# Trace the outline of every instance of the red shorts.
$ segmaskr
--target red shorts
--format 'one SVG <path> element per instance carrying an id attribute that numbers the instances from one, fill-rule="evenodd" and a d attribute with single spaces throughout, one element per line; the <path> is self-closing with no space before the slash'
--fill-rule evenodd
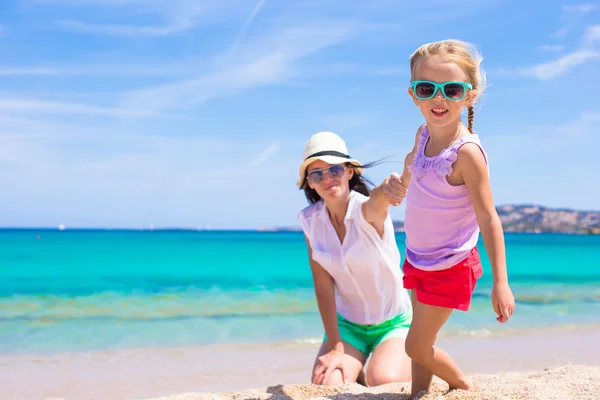
<path id="1" fill-rule="evenodd" d="M 471 298 L 477 280 L 481 277 L 483 272 L 478 250 L 475 246 L 471 251 L 468 257 L 462 261 L 448 269 L 437 271 L 425 271 L 412 266 L 406 259 L 403 266 L 403 271 L 404 275 L 403 280 L 404 288 L 409 289 L 414 289 L 416 293 L 416 297 L 419 302 L 430 305 L 457 309 L 463 311 L 468 311 L 470 306 Z"/>

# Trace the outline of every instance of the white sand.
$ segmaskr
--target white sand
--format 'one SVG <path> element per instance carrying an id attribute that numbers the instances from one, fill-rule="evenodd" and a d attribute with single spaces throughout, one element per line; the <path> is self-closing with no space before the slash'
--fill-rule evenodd
<path id="1" fill-rule="evenodd" d="M 421 398 L 423 400 L 447 400 L 470 399 L 503 400 L 515 399 L 550 400 L 600 400 L 600 366 L 569 365 L 534 373 L 504 373 L 492 375 L 474 375 L 474 381 L 478 388 L 477 392 L 473 393 L 457 390 L 447 392 L 447 385 L 436 379 L 431 393 Z M 279 385 L 261 389 L 216 394 L 200 393 L 192 393 L 158 398 L 153 400 L 306 400 L 310 399 L 335 400 L 407 400 L 410 388 L 409 383 L 384 385 L 376 388 L 366 388 L 356 384 L 344 385 L 336 387 L 325 387 L 308 384 L 304 385 Z"/>
<path id="2" fill-rule="evenodd" d="M 305 384 L 310 381 L 310 367 L 318 350 L 318 344 L 270 343 L 226 344 L 172 348 L 146 348 L 81 352 L 57 354 L 0 355 L 0 400 L 42 399 L 113 400 L 154 398 L 183 393 L 204 393 L 204 398 L 213 398 L 206 393 L 242 392 L 247 389 L 271 387 L 270 391 L 277 391 L 277 385 Z M 600 365 L 600 326 L 594 325 L 575 329 L 539 330 L 511 335 L 482 338 L 465 337 L 440 340 L 440 346 L 450 353 L 464 372 L 470 375 L 478 374 L 488 400 L 501 397 L 491 397 L 488 387 L 507 385 L 515 390 L 527 385 L 531 394 L 543 386 L 541 378 L 529 379 L 505 372 L 521 373 L 571 365 Z M 274 399 L 301 398 L 302 391 L 308 391 L 304 398 L 321 396 L 311 386 L 285 386 L 287 395 L 268 397 Z M 584 382 L 572 370 L 566 372 L 569 377 L 565 382 Z M 558 390 L 555 398 L 591 398 L 586 396 L 568 397 L 567 392 Z M 342 389 L 349 394 L 363 389 L 359 385 Z M 387 388 L 401 394 L 402 386 Z M 502 374 L 496 378 L 480 374 Z M 244 395 L 236 395 L 241 399 L 252 398 Z M 592 398 L 600 400 L 600 394 Z"/>

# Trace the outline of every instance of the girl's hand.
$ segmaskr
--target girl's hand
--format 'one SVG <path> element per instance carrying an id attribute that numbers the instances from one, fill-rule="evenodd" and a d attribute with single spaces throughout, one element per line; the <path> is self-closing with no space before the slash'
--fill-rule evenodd
<path id="1" fill-rule="evenodd" d="M 339 369 L 342 374 L 343 380 L 347 384 L 347 377 L 344 368 L 344 351 L 339 349 L 334 349 L 319 357 L 313 370 L 312 381 L 313 384 L 321 385 L 328 380 L 332 372 Z"/>
<path id="2" fill-rule="evenodd" d="M 382 184 L 384 195 L 387 201 L 393 206 L 397 206 L 401 204 L 407 193 L 407 187 L 403 184 L 402 179 L 398 174 L 394 172 L 390 176 L 385 178 Z"/>
<path id="3" fill-rule="evenodd" d="M 498 284 L 494 283 L 492 288 L 491 299 L 494 310 L 498 316 L 496 319 L 499 323 L 503 323 L 507 322 L 512 315 L 515 309 L 515 304 L 514 297 L 508 283 Z"/>

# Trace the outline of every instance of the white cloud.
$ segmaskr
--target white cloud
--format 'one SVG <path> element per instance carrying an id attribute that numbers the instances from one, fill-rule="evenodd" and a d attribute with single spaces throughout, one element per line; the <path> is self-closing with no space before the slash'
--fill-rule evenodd
<path id="1" fill-rule="evenodd" d="M 552 79 L 559 76 L 567 74 L 572 68 L 580 65 L 592 60 L 600 57 L 600 47 L 597 45 L 600 40 L 600 25 L 594 25 L 587 28 L 581 40 L 578 48 L 554 60 L 532 66 L 519 69 L 519 74 L 525 76 L 530 76 L 545 80 Z"/>
<path id="2" fill-rule="evenodd" d="M 543 45 L 539 47 L 540 50 L 554 52 L 562 51 L 566 49 L 566 47 L 562 45 Z"/>
<path id="3" fill-rule="evenodd" d="M 265 0 L 259 0 L 257 4 L 246 21 L 243 27 L 231 47 L 230 53 L 234 53 L 237 49 L 237 48 L 244 38 L 249 27 L 256 17 L 260 11 L 263 6 L 264 6 Z"/>
<path id="4" fill-rule="evenodd" d="M 211 99 L 227 96 L 259 86 L 279 83 L 297 75 L 296 62 L 332 45 L 345 41 L 355 32 L 354 25 L 341 21 L 331 21 L 327 24 L 305 24 L 300 27 L 287 27 L 268 36 L 256 40 L 249 44 L 232 59 L 226 56 L 216 58 L 211 71 L 193 79 L 171 84 L 155 86 L 128 92 L 123 95 L 120 106 L 130 109 L 145 109 L 149 112 L 162 110 L 187 109 Z"/>
<path id="5" fill-rule="evenodd" d="M 123 36 L 144 36 L 153 37 L 170 35 L 186 31 L 195 27 L 201 19 L 211 18 L 226 11 L 236 10 L 240 0 L 222 0 L 218 1 L 198 0 L 86 0 L 82 1 L 68 0 L 33 0 L 32 4 L 68 7 L 81 7 L 98 9 L 98 12 L 88 12 L 91 18 L 100 18 L 104 15 L 106 19 L 112 15 L 106 11 L 118 7 L 130 15 L 153 15 L 164 20 L 164 24 L 148 25 L 142 25 L 133 23 L 125 24 L 89 22 L 70 18 L 54 21 L 58 26 L 73 31 L 93 34 Z"/>
<path id="6" fill-rule="evenodd" d="M 0 69 L 0 76 L 7 76 L 30 75 L 58 75 L 59 71 L 50 68 L 34 67 L 17 67 L 9 68 L 5 67 Z"/>
<path id="7" fill-rule="evenodd" d="M 125 25 L 93 24 L 71 20 L 57 21 L 57 25 L 61 26 L 70 30 L 83 33 L 102 34 L 120 36 L 162 36 L 180 32 L 189 29 L 193 26 L 193 22 L 192 18 L 184 18 L 163 26 L 147 26 Z"/>
<path id="8" fill-rule="evenodd" d="M 153 111 L 181 109 L 189 109 L 208 100 L 228 96 L 243 90 L 258 86 L 274 83 L 282 81 L 291 75 L 287 67 L 286 60 L 282 55 L 272 54 L 244 65 L 231 67 L 223 71 L 210 73 L 194 79 L 171 84 L 160 85 L 127 92 L 123 94 L 120 106 L 126 108 Z"/>
<path id="9" fill-rule="evenodd" d="M 584 38 L 586 44 L 590 44 L 591 45 L 596 42 L 600 41 L 600 25 L 594 25 L 587 28 Z"/>
<path id="10" fill-rule="evenodd" d="M 562 27 L 560 28 L 554 32 L 552 36 L 558 38 L 562 38 L 566 36 L 569 32 L 570 29 L 567 27 Z"/>
<path id="11" fill-rule="evenodd" d="M 576 5 L 566 5 L 562 7 L 563 11 L 569 13 L 575 13 L 584 15 L 589 13 L 597 9 L 599 5 L 595 4 L 578 4 Z"/>
<path id="12" fill-rule="evenodd" d="M 185 118 L 181 115 L 165 113 L 155 113 L 140 109 L 132 109 L 100 106 L 84 104 L 53 101 L 34 100 L 13 98 L 0 97 L 0 111 L 9 111 L 13 113 L 57 114 L 70 114 L 100 116 L 123 117 L 150 118 Z"/>
<path id="13" fill-rule="evenodd" d="M 485 143 L 494 148 L 494 152 L 511 162 L 515 159 L 520 159 L 530 153 L 530 149 L 535 147 L 541 159 L 546 159 L 574 149 L 580 152 L 586 151 L 593 153 L 596 148 L 594 142 L 600 144 L 600 140 L 596 134 L 598 121 L 600 123 L 600 113 L 596 111 L 582 111 L 572 119 L 558 124 L 537 124 L 533 122 L 529 124 L 522 124 L 519 128 L 513 127 L 506 127 L 497 132 L 489 132 L 486 136 Z M 560 160 L 567 161 L 578 160 L 581 156 L 576 157 L 564 157 Z M 522 141 L 521 146 L 514 146 L 515 141 Z M 506 134 L 510 131 L 521 132 L 517 134 Z"/>
<path id="14" fill-rule="evenodd" d="M 280 150 L 280 144 L 278 143 L 272 143 L 263 151 L 259 154 L 250 162 L 249 166 L 258 166 L 262 164 L 269 158 L 274 154 Z"/>
<path id="15" fill-rule="evenodd" d="M 489 155 L 494 197 L 497 203 L 530 203 L 561 207 L 571 207 L 581 209 L 598 209 L 598 199 L 600 188 L 589 184 L 589 176 L 600 169 L 600 160 L 596 155 L 600 140 L 597 131 L 600 114 L 596 111 L 586 111 L 575 115 L 570 119 L 555 123 L 531 120 L 529 124 L 520 121 L 510 126 L 499 124 L 492 128 L 496 132 L 487 132 L 484 139 L 484 145 Z"/>
<path id="16" fill-rule="evenodd" d="M 6 193 L 0 200 L 0 206 L 4 212 L 1 226 L 45 225 L 54 226 L 61 222 L 69 226 L 121 226 L 146 228 L 151 222 L 157 226 L 204 227 L 207 223 L 223 226 L 223 217 L 216 211 L 228 209 L 233 219 L 241 220 L 235 227 L 244 226 L 243 215 L 247 207 L 239 208 L 240 193 L 252 193 L 262 182 L 261 195 L 252 200 L 244 199 L 244 205 L 251 207 L 264 207 L 265 199 L 279 197 L 282 187 L 287 187 L 290 194 L 295 194 L 293 162 L 278 169 L 266 168 L 261 172 L 263 180 L 248 179 L 247 165 L 262 166 L 280 150 L 280 143 L 265 144 L 250 138 L 245 141 L 206 137 L 155 136 L 150 130 L 133 131 L 126 127 L 99 121 L 97 126 L 81 126 L 44 120 L 20 119 L 0 116 L 0 183 Z M 232 154 L 237 158 L 232 163 Z"/>
<path id="17" fill-rule="evenodd" d="M 150 76 L 165 76 L 190 75 L 196 71 L 199 61 L 189 61 L 186 63 L 166 63 L 153 65 L 141 62 L 138 64 L 108 64 L 86 65 L 69 65 L 41 66 L 0 66 L 0 77 L 3 76 L 135 76 L 139 77 Z"/>
<path id="18" fill-rule="evenodd" d="M 583 123 L 599 123 L 600 121 L 600 113 L 598 112 L 584 112 L 580 114 L 578 121 L 582 122 Z"/>
<path id="19" fill-rule="evenodd" d="M 564 56 L 550 62 L 540 64 L 521 70 L 522 74 L 536 77 L 537 78 L 545 80 L 551 79 L 565 74 L 569 72 L 569 70 L 590 60 L 600 57 L 600 51 L 583 49 L 574 51 Z"/>
<path id="20" fill-rule="evenodd" d="M 572 30 L 578 30 L 580 26 L 582 26 L 584 20 L 588 14 L 594 11 L 599 7 L 595 4 L 578 4 L 574 5 L 566 5 L 562 7 L 561 27 L 551 35 L 556 38 L 565 38 Z"/>
<path id="21" fill-rule="evenodd" d="M 169 0 L 28 0 L 29 4 L 44 5 L 71 6 L 92 6 L 94 5 L 106 7 L 111 6 L 132 6 L 155 5 L 166 4 L 170 2 Z"/>

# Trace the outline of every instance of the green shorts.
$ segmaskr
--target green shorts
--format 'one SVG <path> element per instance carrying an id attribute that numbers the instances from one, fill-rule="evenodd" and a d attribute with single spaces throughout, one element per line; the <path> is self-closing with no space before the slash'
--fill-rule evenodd
<path id="1" fill-rule="evenodd" d="M 400 338 L 405 339 L 409 330 L 412 319 L 412 310 L 409 310 L 389 320 L 377 325 L 363 325 L 351 322 L 347 320 L 338 313 L 338 327 L 341 339 L 353 346 L 367 356 L 374 350 L 376 346 L 388 339 L 395 338 Z M 327 340 L 326 334 L 323 340 Z"/>

